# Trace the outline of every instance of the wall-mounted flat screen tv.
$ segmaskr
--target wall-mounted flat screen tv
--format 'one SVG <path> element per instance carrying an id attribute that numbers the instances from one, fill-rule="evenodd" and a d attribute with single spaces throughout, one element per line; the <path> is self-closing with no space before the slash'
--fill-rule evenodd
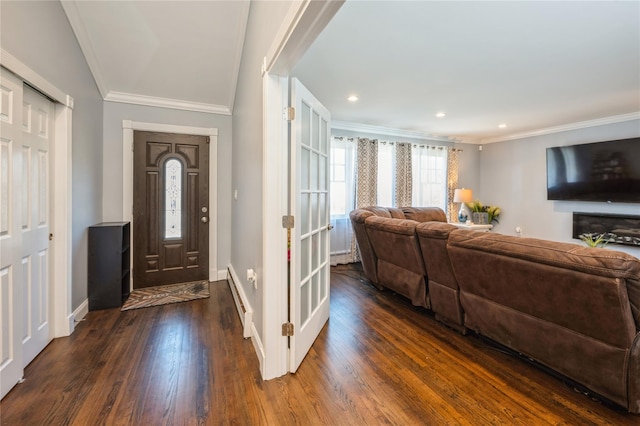
<path id="1" fill-rule="evenodd" d="M 552 200 L 593 201 L 640 203 L 640 138 L 627 139 L 558 147 L 547 148 L 546 154 L 547 168 L 547 199 Z"/>

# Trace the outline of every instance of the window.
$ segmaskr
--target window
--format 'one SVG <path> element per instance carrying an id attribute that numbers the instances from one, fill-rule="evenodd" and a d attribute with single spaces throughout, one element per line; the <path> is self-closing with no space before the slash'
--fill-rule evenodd
<path id="1" fill-rule="evenodd" d="M 391 207 L 395 205 L 395 143 L 380 142 L 378 146 L 378 159 L 377 182 L 377 205 Z"/>
<path id="2" fill-rule="evenodd" d="M 348 217 L 349 213 L 355 208 L 355 182 L 354 184 L 356 165 L 356 143 L 346 138 L 333 138 L 331 142 L 330 163 L 330 214 L 332 218 L 344 217 Z"/>
<path id="3" fill-rule="evenodd" d="M 432 147 L 420 145 L 413 145 L 412 154 L 412 206 L 435 206 L 447 211 L 447 150 L 443 147 Z"/>
<path id="4" fill-rule="evenodd" d="M 181 227 L 182 221 L 182 165 L 180 161 L 176 159 L 171 159 L 165 162 L 165 226 L 164 233 L 166 239 L 174 239 L 182 237 Z"/>

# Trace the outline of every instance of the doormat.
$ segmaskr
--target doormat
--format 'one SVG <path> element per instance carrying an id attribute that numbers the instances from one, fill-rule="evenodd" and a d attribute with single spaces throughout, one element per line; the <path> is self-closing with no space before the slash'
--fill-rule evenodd
<path id="1" fill-rule="evenodd" d="M 209 281 L 197 281 L 195 282 L 183 283 L 177 284 L 145 288 L 133 290 L 121 309 L 121 311 L 125 311 L 135 309 L 188 301 L 206 298 L 209 298 Z"/>

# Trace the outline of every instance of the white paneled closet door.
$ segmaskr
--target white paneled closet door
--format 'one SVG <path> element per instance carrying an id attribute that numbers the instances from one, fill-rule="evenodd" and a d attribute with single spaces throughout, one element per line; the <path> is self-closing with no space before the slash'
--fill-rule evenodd
<path id="1" fill-rule="evenodd" d="M 1 398 L 21 379 L 24 367 L 51 341 L 50 314 L 50 252 L 49 248 L 50 216 L 50 167 L 49 162 L 54 108 L 52 102 L 23 84 L 22 80 L 3 69 L 0 83 L 0 245 L 0 393 Z"/>

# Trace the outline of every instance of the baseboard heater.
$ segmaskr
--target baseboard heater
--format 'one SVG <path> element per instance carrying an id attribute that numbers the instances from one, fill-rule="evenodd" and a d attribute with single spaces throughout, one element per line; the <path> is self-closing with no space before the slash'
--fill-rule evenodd
<path id="1" fill-rule="evenodd" d="M 231 270 L 228 267 L 227 272 L 227 281 L 229 285 L 236 307 L 238 313 L 243 327 L 243 337 L 248 338 L 252 337 L 251 327 L 252 319 L 252 311 L 246 308 L 241 293 L 235 283 Z"/>

